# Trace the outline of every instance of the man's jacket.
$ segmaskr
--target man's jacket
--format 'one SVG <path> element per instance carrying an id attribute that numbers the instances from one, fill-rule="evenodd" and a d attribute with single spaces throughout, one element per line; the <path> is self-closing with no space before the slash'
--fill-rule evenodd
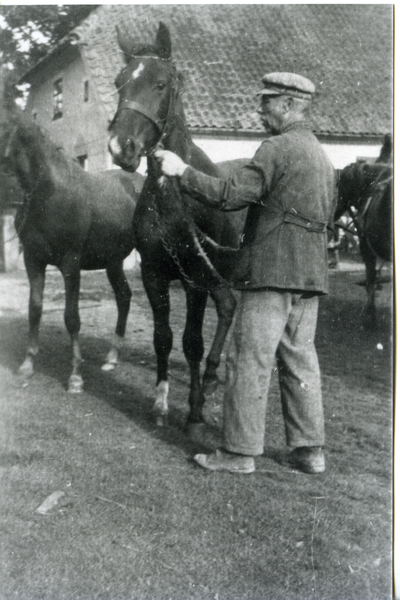
<path id="1" fill-rule="evenodd" d="M 238 210 L 249 207 L 236 267 L 235 285 L 236 289 L 276 288 L 324 293 L 328 292 L 327 224 L 331 219 L 336 201 L 336 178 L 333 166 L 316 138 L 303 122 L 291 125 L 281 134 L 265 140 L 252 159 L 227 180 L 204 175 L 189 166 L 181 178 L 181 188 L 201 202 L 224 211 Z"/>

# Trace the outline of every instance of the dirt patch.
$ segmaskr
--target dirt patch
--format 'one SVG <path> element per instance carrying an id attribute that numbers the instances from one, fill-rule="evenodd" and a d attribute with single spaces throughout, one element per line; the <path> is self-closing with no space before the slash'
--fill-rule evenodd
<path id="1" fill-rule="evenodd" d="M 379 326 L 371 331 L 362 328 L 361 315 L 367 293 L 358 283 L 365 277 L 361 264 L 347 263 L 330 274 L 330 295 L 322 299 L 316 341 L 321 364 L 327 436 L 327 473 L 314 478 L 291 471 L 284 463 L 286 449 L 277 381 L 272 383 L 267 418 L 267 436 L 264 456 L 256 458 L 257 473 L 244 478 L 208 475 L 194 465 L 192 455 L 201 448 L 185 436 L 189 375 L 180 345 L 185 321 L 185 297 L 179 283 L 171 286 L 171 324 L 175 338 L 170 363 L 170 417 L 168 427 L 157 428 L 152 411 L 155 377 L 152 315 L 138 271 L 128 273 L 133 295 L 126 340 L 116 372 L 101 372 L 116 319 L 116 307 L 105 273 L 83 273 L 81 310 L 85 392 L 76 396 L 65 393 L 70 370 L 69 340 L 63 322 L 63 283 L 57 271 L 48 271 L 39 352 L 34 378 L 24 383 L 14 375 L 26 352 L 28 285 L 25 272 L 0 275 L 0 390 L 1 432 L 0 554 L 2 599 L 86 600 L 181 599 L 217 600 L 386 600 L 391 598 L 391 493 L 392 480 L 393 348 L 392 287 L 385 283 L 377 297 Z M 223 384 L 204 410 L 210 431 L 207 447 L 216 447 L 220 440 Z M 215 311 L 211 301 L 206 311 L 204 331 L 206 351 L 210 346 L 216 323 Z M 64 492 L 56 506 L 42 516 L 35 511 L 53 492 Z M 221 364 L 220 377 L 223 383 L 225 366 Z"/>

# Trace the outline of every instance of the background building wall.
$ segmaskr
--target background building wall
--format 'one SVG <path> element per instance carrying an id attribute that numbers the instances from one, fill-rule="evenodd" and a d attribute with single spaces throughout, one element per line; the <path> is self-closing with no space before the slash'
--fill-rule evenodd
<path id="1" fill-rule="evenodd" d="M 262 138 L 252 139 L 217 139 L 195 136 L 193 140 L 210 158 L 214 162 L 219 162 L 241 158 L 251 158 L 254 154 L 262 142 Z M 348 141 L 340 143 L 328 142 L 322 142 L 322 146 L 336 169 L 341 169 L 360 158 L 377 158 L 380 153 L 382 142 L 364 143 L 360 140 L 352 142 Z M 138 171 L 145 176 L 147 165 L 146 158 L 142 158 Z"/>
<path id="2" fill-rule="evenodd" d="M 104 110 L 96 97 L 95 88 L 86 73 L 84 63 L 79 53 L 76 49 L 72 56 L 64 57 L 62 63 L 55 60 L 51 61 L 46 67 L 45 76 L 40 71 L 40 78 L 37 82 L 33 79 L 27 105 L 27 110 L 48 133 L 52 140 L 63 148 L 69 156 L 76 158 L 84 155 L 88 155 L 86 169 L 92 171 L 101 171 L 111 167 L 111 160 L 107 148 L 108 132 L 107 134 L 108 119 Z M 53 83 L 60 78 L 63 82 L 63 117 L 53 120 Z M 89 81 L 89 100 L 84 102 L 84 89 L 85 81 Z"/>
<path id="3" fill-rule="evenodd" d="M 193 141 L 210 157 L 213 162 L 217 162 L 225 160 L 231 160 L 239 158 L 251 158 L 260 145 L 262 139 L 252 140 L 236 140 L 206 139 L 203 137 L 195 137 Z M 369 157 L 374 158 L 379 156 L 382 143 L 377 142 L 368 144 L 359 140 L 353 143 L 347 141 L 344 143 L 326 143 L 322 142 L 322 146 L 328 155 L 334 167 L 340 169 L 362 157 Z"/>

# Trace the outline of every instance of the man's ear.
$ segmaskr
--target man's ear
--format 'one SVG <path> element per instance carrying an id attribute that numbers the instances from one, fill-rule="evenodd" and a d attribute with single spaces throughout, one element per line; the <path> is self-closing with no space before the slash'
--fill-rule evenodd
<path id="1" fill-rule="evenodd" d="M 284 107 L 285 109 L 285 113 L 289 112 L 292 108 L 294 104 L 294 100 L 293 98 L 288 96 L 289 97 L 285 97 Z"/>

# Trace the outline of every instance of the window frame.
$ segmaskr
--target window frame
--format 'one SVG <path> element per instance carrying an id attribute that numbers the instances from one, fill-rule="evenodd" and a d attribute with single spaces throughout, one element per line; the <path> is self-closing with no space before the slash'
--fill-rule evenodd
<path id="1" fill-rule="evenodd" d="M 63 117 L 63 78 L 59 76 L 53 83 L 53 121 L 57 120 Z"/>

